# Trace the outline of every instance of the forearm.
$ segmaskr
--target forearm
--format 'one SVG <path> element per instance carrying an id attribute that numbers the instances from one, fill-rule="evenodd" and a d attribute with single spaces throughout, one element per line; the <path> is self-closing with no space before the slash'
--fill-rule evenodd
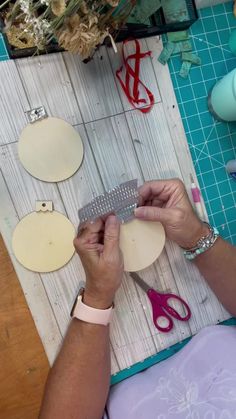
<path id="1" fill-rule="evenodd" d="M 236 248 L 219 237 L 212 248 L 197 257 L 194 261 L 199 270 L 208 283 L 211 288 L 224 306 L 231 314 L 236 316 Z"/>
<path id="2" fill-rule="evenodd" d="M 67 418 L 74 419 L 101 419 L 109 390 L 110 368 L 109 326 L 94 325 L 74 319 L 70 325 L 67 334 L 60 352 L 52 368 L 47 381 L 44 398 L 39 419 L 53 419 L 51 418 L 63 419 Z"/>

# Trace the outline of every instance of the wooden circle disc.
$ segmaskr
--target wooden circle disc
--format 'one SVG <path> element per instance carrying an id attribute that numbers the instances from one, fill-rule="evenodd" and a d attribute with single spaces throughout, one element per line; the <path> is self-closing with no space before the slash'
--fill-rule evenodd
<path id="1" fill-rule="evenodd" d="M 18 261 L 25 267 L 30 270 L 37 272 L 50 272 L 58 269 L 65 265 L 70 260 L 74 253 L 73 240 L 75 236 L 75 230 L 73 224 L 62 214 L 54 211 L 52 212 L 33 212 L 23 218 L 16 227 L 13 233 L 12 243 L 13 251 Z"/>
<path id="2" fill-rule="evenodd" d="M 81 164 L 83 159 L 83 144 L 79 134 L 70 124 L 61 119 L 52 117 L 47 118 L 27 125 L 21 133 L 18 145 L 18 151 L 20 160 L 25 169 L 33 176 L 43 181 L 50 182 L 56 182 L 64 180 L 70 177 L 77 171 Z"/>
<path id="3" fill-rule="evenodd" d="M 120 247 L 123 253 L 124 261 L 124 267 L 125 271 L 132 272 L 144 269 L 153 263 L 158 258 L 162 251 L 165 244 L 165 232 L 161 223 L 157 222 L 142 221 L 137 219 L 135 219 L 130 222 L 121 225 L 120 240 Z"/>

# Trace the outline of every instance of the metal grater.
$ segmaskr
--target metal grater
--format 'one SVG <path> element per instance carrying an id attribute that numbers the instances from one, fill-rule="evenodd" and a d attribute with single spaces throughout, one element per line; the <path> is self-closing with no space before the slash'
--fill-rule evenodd
<path id="1" fill-rule="evenodd" d="M 97 218 L 105 216 L 111 214 L 115 214 L 119 220 L 123 223 L 132 220 L 134 217 L 134 210 L 137 206 L 138 202 L 138 192 L 137 179 L 135 179 L 121 184 L 110 191 L 106 192 L 102 195 L 95 198 L 88 204 L 79 210 L 80 226 L 87 222 L 94 222 Z"/>

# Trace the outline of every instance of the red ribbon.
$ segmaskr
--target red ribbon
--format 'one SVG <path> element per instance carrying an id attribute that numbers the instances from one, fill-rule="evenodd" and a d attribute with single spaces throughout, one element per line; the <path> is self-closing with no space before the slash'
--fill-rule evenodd
<path id="1" fill-rule="evenodd" d="M 152 108 L 154 104 L 154 96 L 150 90 L 146 87 L 139 77 L 140 69 L 140 63 L 141 59 L 151 56 L 151 51 L 149 51 L 142 53 L 140 48 L 140 44 L 138 40 L 134 40 L 136 48 L 135 54 L 131 54 L 126 57 L 125 54 L 124 47 L 127 42 L 133 42 L 129 40 L 123 41 L 122 52 L 123 64 L 121 68 L 116 71 L 116 75 L 123 90 L 127 98 L 130 103 L 134 108 L 139 110 L 143 113 L 148 113 Z M 139 85 L 143 87 L 147 95 L 147 98 L 140 98 Z M 121 77 L 121 73 L 123 69 L 124 64 L 125 70 L 125 81 L 123 81 Z M 130 66 L 129 62 L 132 60 L 135 60 L 134 69 Z M 131 78 L 133 78 L 133 90 L 131 93 L 131 85 L 130 87 Z M 138 107 L 139 104 L 146 104 L 146 106 Z"/>

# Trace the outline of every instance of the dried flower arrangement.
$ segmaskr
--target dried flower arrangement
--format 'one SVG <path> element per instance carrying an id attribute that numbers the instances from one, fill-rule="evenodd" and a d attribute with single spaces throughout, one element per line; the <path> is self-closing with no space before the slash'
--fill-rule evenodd
<path id="1" fill-rule="evenodd" d="M 4 31 L 10 44 L 17 49 L 36 47 L 39 51 L 45 49 L 54 39 L 63 48 L 71 52 L 80 54 L 83 60 L 92 56 L 97 47 L 103 43 L 106 37 L 112 37 L 124 24 L 136 3 L 136 0 L 40 0 L 5 0 L 0 7 L 3 11 L 2 14 L 4 21 Z"/>

